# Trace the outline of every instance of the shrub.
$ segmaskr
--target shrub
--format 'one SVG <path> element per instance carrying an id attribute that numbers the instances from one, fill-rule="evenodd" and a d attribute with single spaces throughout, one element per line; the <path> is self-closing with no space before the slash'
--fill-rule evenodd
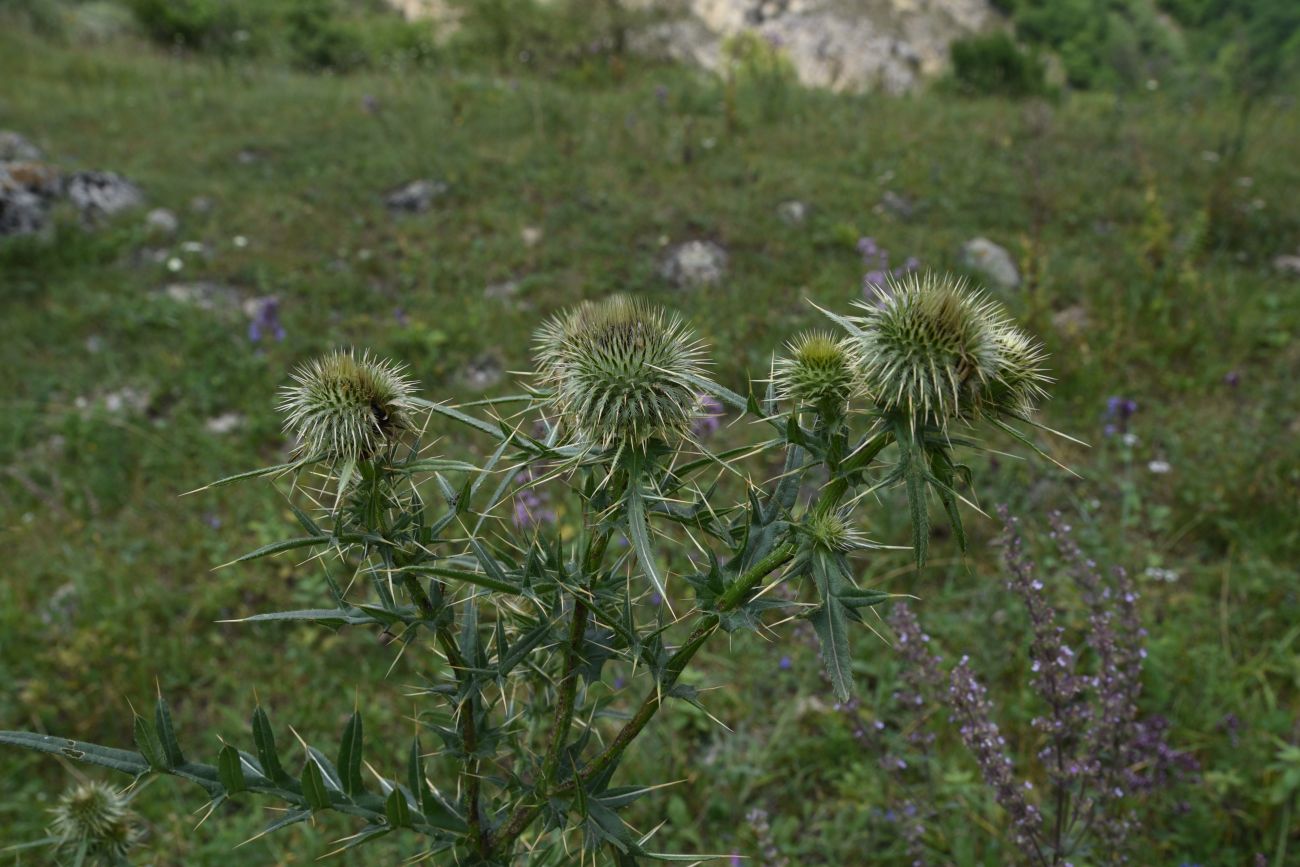
<path id="1" fill-rule="evenodd" d="M 175 46 L 198 51 L 208 51 L 225 55 L 246 49 L 253 30 L 252 22 L 239 4 L 230 0 L 131 0 L 131 7 L 140 25 L 151 38 L 164 45 Z"/>
<path id="2" fill-rule="evenodd" d="M 1034 55 L 1017 45 L 1011 37 L 1004 33 L 999 32 L 955 41 L 950 48 L 953 67 L 953 76 L 960 90 L 971 95 L 1001 95 L 1019 97 L 1041 94 L 1045 89 L 1045 73 L 1043 63 Z"/>

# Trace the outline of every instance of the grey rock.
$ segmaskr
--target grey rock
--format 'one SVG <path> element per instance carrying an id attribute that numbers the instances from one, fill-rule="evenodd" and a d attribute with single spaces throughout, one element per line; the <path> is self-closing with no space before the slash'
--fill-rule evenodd
<path id="1" fill-rule="evenodd" d="M 17 161 L 40 161 L 43 157 L 41 150 L 25 137 L 16 132 L 7 130 L 0 130 L 0 162 Z"/>
<path id="2" fill-rule="evenodd" d="M 883 194 L 880 204 L 880 209 L 901 219 L 906 220 L 910 219 L 915 215 L 916 205 L 912 199 L 891 191 L 887 191 Z"/>
<path id="3" fill-rule="evenodd" d="M 678 245 L 670 249 L 661 262 L 659 270 L 660 275 L 678 288 L 690 288 L 717 284 L 724 278 L 727 269 L 729 258 L 725 249 L 714 241 L 692 240 Z"/>
<path id="4" fill-rule="evenodd" d="M 808 204 L 799 200 L 790 200 L 780 203 L 777 207 L 777 216 L 785 224 L 791 226 L 798 226 L 807 223 L 811 208 Z"/>
<path id="5" fill-rule="evenodd" d="M 145 218 L 145 226 L 150 235 L 169 238 L 175 235 L 179 228 L 179 221 L 174 212 L 165 208 L 157 208 L 148 212 Z"/>
<path id="6" fill-rule="evenodd" d="M 466 385 L 474 389 L 483 390 L 490 388 L 500 382 L 504 374 L 501 362 L 492 354 L 483 354 L 473 359 L 462 372 L 461 378 Z"/>
<path id="7" fill-rule="evenodd" d="M 1076 304 L 1056 312 L 1052 317 L 1052 323 L 1059 332 L 1067 336 L 1077 336 L 1087 331 L 1090 325 L 1090 316 L 1086 307 Z"/>
<path id="8" fill-rule="evenodd" d="M 517 296 L 520 290 L 520 285 L 519 281 L 512 279 L 502 281 L 490 284 L 485 288 L 483 294 L 485 298 L 496 300 L 508 300 Z"/>
<path id="9" fill-rule="evenodd" d="M 961 253 L 961 263 L 967 268 L 981 272 L 996 286 L 1003 289 L 1015 289 L 1021 284 L 1020 275 L 1013 259 L 1006 249 L 983 237 L 977 237 L 967 242 L 963 247 Z"/>
<path id="10" fill-rule="evenodd" d="M 162 293 L 176 303 L 214 312 L 229 312 L 241 310 L 242 302 L 239 292 L 230 286 L 212 281 L 198 281 L 187 283 L 172 283 L 163 288 Z"/>
<path id="11" fill-rule="evenodd" d="M 387 193 L 384 198 L 385 205 L 391 211 L 397 213 L 420 213 L 428 211 L 432 206 L 434 201 L 448 192 L 449 186 L 445 182 L 426 179 L 417 179 Z"/>
<path id="12" fill-rule="evenodd" d="M 1300 255 L 1291 255 L 1285 254 L 1277 256 L 1273 259 L 1273 266 L 1275 270 L 1282 274 L 1294 277 L 1300 277 Z"/>
<path id="13" fill-rule="evenodd" d="M 43 230 L 47 222 L 46 204 L 41 197 L 24 188 L 15 186 L 11 187 L 0 183 L 0 237 L 38 234 Z"/>
<path id="14" fill-rule="evenodd" d="M 208 432 L 218 435 L 224 435 L 239 429 L 244 426 L 246 420 L 243 414 L 232 412 L 226 412 L 206 420 L 204 426 Z"/>
<path id="15" fill-rule="evenodd" d="M 68 200 L 80 213 L 85 221 L 93 223 L 140 206 L 144 203 L 144 197 L 138 187 L 115 172 L 86 171 L 75 173 L 69 177 L 65 185 L 65 193 Z"/>

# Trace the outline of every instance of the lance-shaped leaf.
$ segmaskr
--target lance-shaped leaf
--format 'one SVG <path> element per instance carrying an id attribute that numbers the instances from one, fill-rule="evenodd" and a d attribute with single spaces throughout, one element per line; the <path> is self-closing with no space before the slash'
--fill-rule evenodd
<path id="1" fill-rule="evenodd" d="M 815 581 L 822 598 L 822 604 L 810 617 L 819 640 L 826 669 L 838 698 L 842 701 L 847 701 L 852 697 L 853 689 L 851 665 L 852 661 L 848 639 L 848 624 L 844 606 L 837 594 L 846 582 L 840 570 L 840 565 L 836 556 L 819 550 L 813 556 L 812 565 Z"/>
<path id="2" fill-rule="evenodd" d="M 314 810 L 325 810 L 330 808 L 330 799 L 321 768 L 315 761 L 310 758 L 305 764 L 300 781 L 303 795 L 309 806 Z"/>
<path id="3" fill-rule="evenodd" d="M 136 713 L 133 724 L 135 744 L 147 761 L 151 769 L 161 772 L 168 772 L 173 766 L 168 757 L 156 727 L 152 722 Z"/>
<path id="4" fill-rule="evenodd" d="M 258 760 L 265 774 L 274 782 L 284 784 L 292 780 L 280 763 L 274 735 L 269 718 L 260 705 L 255 708 L 252 718 L 252 727 Z"/>
<path id="5" fill-rule="evenodd" d="M 235 794 L 243 791 L 248 787 L 244 775 L 242 758 L 234 747 L 224 744 L 218 755 L 218 774 L 219 780 L 226 790 L 227 794 Z"/>
<path id="6" fill-rule="evenodd" d="M 157 699 L 155 710 L 155 725 L 169 768 L 174 768 L 185 764 L 185 759 L 180 747 L 176 736 L 172 719 L 168 705 L 160 694 Z"/>
<path id="7" fill-rule="evenodd" d="M 643 570 L 654 586 L 661 599 L 667 601 L 665 581 L 659 573 L 649 535 L 649 526 L 646 516 L 644 500 L 638 481 L 634 481 L 629 484 L 626 498 L 627 514 L 627 521 L 629 536 Z"/>
<path id="8" fill-rule="evenodd" d="M 344 730 L 338 757 L 338 769 L 343 791 L 353 797 L 365 791 L 361 772 L 363 753 L 363 726 L 360 712 L 355 710 Z"/>
<path id="9" fill-rule="evenodd" d="M 389 794 L 385 801 L 385 811 L 389 824 L 395 827 L 410 827 L 412 823 L 412 814 L 405 795 L 400 788 L 394 788 Z"/>

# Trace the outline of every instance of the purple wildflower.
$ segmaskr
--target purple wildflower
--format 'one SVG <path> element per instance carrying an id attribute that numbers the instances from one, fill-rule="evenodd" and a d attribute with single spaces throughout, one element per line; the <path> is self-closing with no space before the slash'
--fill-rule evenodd
<path id="1" fill-rule="evenodd" d="M 707 394 L 700 394 L 698 397 L 700 410 L 692 424 L 692 432 L 697 439 L 705 439 L 718 431 L 721 426 L 721 419 L 725 411 L 723 404 L 714 396 Z"/>
<path id="2" fill-rule="evenodd" d="M 779 661 L 779 667 L 783 670 L 789 670 L 792 666 L 792 659 L 787 655 L 783 655 Z"/>
<path id="3" fill-rule="evenodd" d="M 1138 411 L 1139 406 L 1135 400 L 1119 396 L 1108 397 L 1104 418 L 1105 423 L 1104 432 L 1106 436 L 1110 436 L 1127 431 L 1129 419 Z"/>
<path id="4" fill-rule="evenodd" d="M 869 299 L 876 299 L 878 291 L 886 288 L 891 277 L 898 278 L 915 271 L 920 267 L 920 260 L 913 256 L 907 257 L 902 266 L 890 268 L 890 252 L 881 246 L 873 237 L 861 237 L 857 243 L 857 249 L 862 258 L 863 265 L 867 270 L 863 279 L 863 295 Z"/>
<path id="5" fill-rule="evenodd" d="M 251 343 L 259 343 L 265 335 L 272 337 L 277 341 L 282 341 L 287 337 L 279 316 L 279 300 L 273 296 L 256 300 L 256 307 L 248 328 L 248 337 Z"/>
<path id="6" fill-rule="evenodd" d="M 540 473 L 530 467 L 518 473 L 514 479 L 520 484 L 514 495 L 512 519 L 515 526 L 522 529 L 547 524 L 554 524 L 558 516 L 550 504 L 550 493 L 537 487 L 535 483 L 540 480 Z"/>

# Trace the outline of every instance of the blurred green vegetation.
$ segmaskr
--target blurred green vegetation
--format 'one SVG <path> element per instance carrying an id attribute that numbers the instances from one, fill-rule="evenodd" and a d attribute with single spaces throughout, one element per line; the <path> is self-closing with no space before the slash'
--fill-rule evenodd
<path id="1" fill-rule="evenodd" d="M 373 746 L 391 734 L 395 764 L 410 729 L 404 686 L 435 660 L 415 647 L 398 661 L 369 634 L 216 623 L 266 609 L 320 605 L 323 565 L 283 559 L 212 571 L 294 525 L 281 498 L 257 483 L 179 499 L 177 494 L 282 453 L 273 395 L 292 365 L 335 345 L 365 346 L 409 363 L 428 397 L 483 397 L 467 370 L 488 358 L 506 372 L 528 368 L 532 328 L 558 307 L 613 291 L 638 293 L 685 313 L 712 345 L 718 379 L 734 388 L 767 375 L 771 352 L 796 332 L 860 296 L 859 236 L 943 270 L 960 270 L 961 243 L 982 234 L 1009 248 L 1025 279 L 997 296 L 1048 345 L 1058 383 L 1043 420 L 1092 444 L 1043 441 L 1080 479 L 1036 461 L 972 458 L 983 505 L 1006 501 L 1033 526 L 1053 507 L 1067 509 L 1099 560 L 1137 573 L 1151 639 L 1144 708 L 1171 720 L 1171 742 L 1194 753 L 1203 770 L 1182 786 L 1150 795 L 1146 863 L 1244 864 L 1262 850 L 1276 867 L 1295 855 L 1295 723 L 1300 705 L 1297 490 L 1300 485 L 1300 320 L 1295 284 L 1269 263 L 1300 244 L 1298 113 L 1283 99 L 1261 97 L 1243 129 L 1239 102 L 1199 87 L 1065 95 L 1056 101 L 835 95 L 793 88 L 769 56 L 737 50 L 737 73 L 721 79 L 623 56 L 616 42 L 509 0 L 484 3 L 451 42 L 362 7 L 239 3 L 240 14 L 266 15 L 271 31 L 228 22 L 217 0 L 136 6 L 139 17 L 87 29 L 85 11 L 22 0 L 0 18 L 0 129 L 21 130 L 62 167 L 119 170 L 181 219 L 175 240 L 152 237 L 135 214 L 91 233 L 61 213 L 51 237 L 0 241 L 0 363 L 7 375 L 0 425 L 0 538 L 8 555 L 0 603 L 0 724 L 122 745 L 131 740 L 128 701 L 147 707 L 158 683 L 195 750 L 244 734 L 255 688 L 278 722 L 314 738 L 335 736 L 360 690 Z M 892 785 L 832 699 L 811 646 L 790 637 L 715 648 L 693 681 L 726 731 L 690 707 L 666 711 L 623 770 L 630 781 L 683 781 L 637 808 L 639 828 L 669 817 L 661 848 L 756 853 L 744 811 L 762 806 L 791 864 L 906 864 L 889 811 Z M 917 575 L 902 552 L 876 552 L 859 563 L 871 584 L 916 595 L 922 620 L 950 656 L 969 653 L 1001 699 L 1008 741 L 1026 762 L 1036 749 L 1025 677 L 1024 624 L 986 545 L 993 523 L 973 520 L 970 557 L 937 539 L 933 564 Z M 136 801 L 152 826 L 144 864 L 305 864 L 348 828 L 333 823 L 265 838 L 231 853 L 268 821 L 258 808 L 229 805 L 195 831 L 197 793 L 167 780 L 150 784 Z M 955 738 L 942 736 L 933 754 L 936 862 L 1008 864 L 1000 820 Z M 0 845 L 40 837 L 48 805 L 71 775 L 57 763 L 4 750 Z M 177 302 L 161 288 L 201 280 L 280 300 L 286 340 L 250 343 L 244 316 Z M 720 286 L 675 290 L 657 274 L 666 245 L 700 237 L 726 245 L 731 271 Z M 896 719 L 897 662 L 886 644 L 861 641 L 857 667 L 867 718 Z M 392 216 L 382 194 L 422 176 L 450 185 L 426 214 Z M 870 512 L 873 539 L 906 544 L 906 509 L 892 491 Z M 1102 433 L 1109 396 L 1137 400 L 1129 441 Z M 141 35 L 147 8 L 173 35 L 206 21 L 176 54 Z M 610 5 L 584 23 L 610 34 L 626 24 Z M 807 220 L 790 225 L 777 210 L 791 199 L 808 204 Z M 144 394 L 140 411 L 112 411 L 105 397 Z M 484 446 L 456 435 L 439 446 L 452 457 Z M 407 855 L 396 841 L 347 864 Z M 244 425 L 217 434 L 208 421 L 238 412 Z M 1174 582 L 1143 577 L 1149 567 L 1177 574 Z M 752 432 L 731 428 L 717 436 L 742 443 Z"/>

